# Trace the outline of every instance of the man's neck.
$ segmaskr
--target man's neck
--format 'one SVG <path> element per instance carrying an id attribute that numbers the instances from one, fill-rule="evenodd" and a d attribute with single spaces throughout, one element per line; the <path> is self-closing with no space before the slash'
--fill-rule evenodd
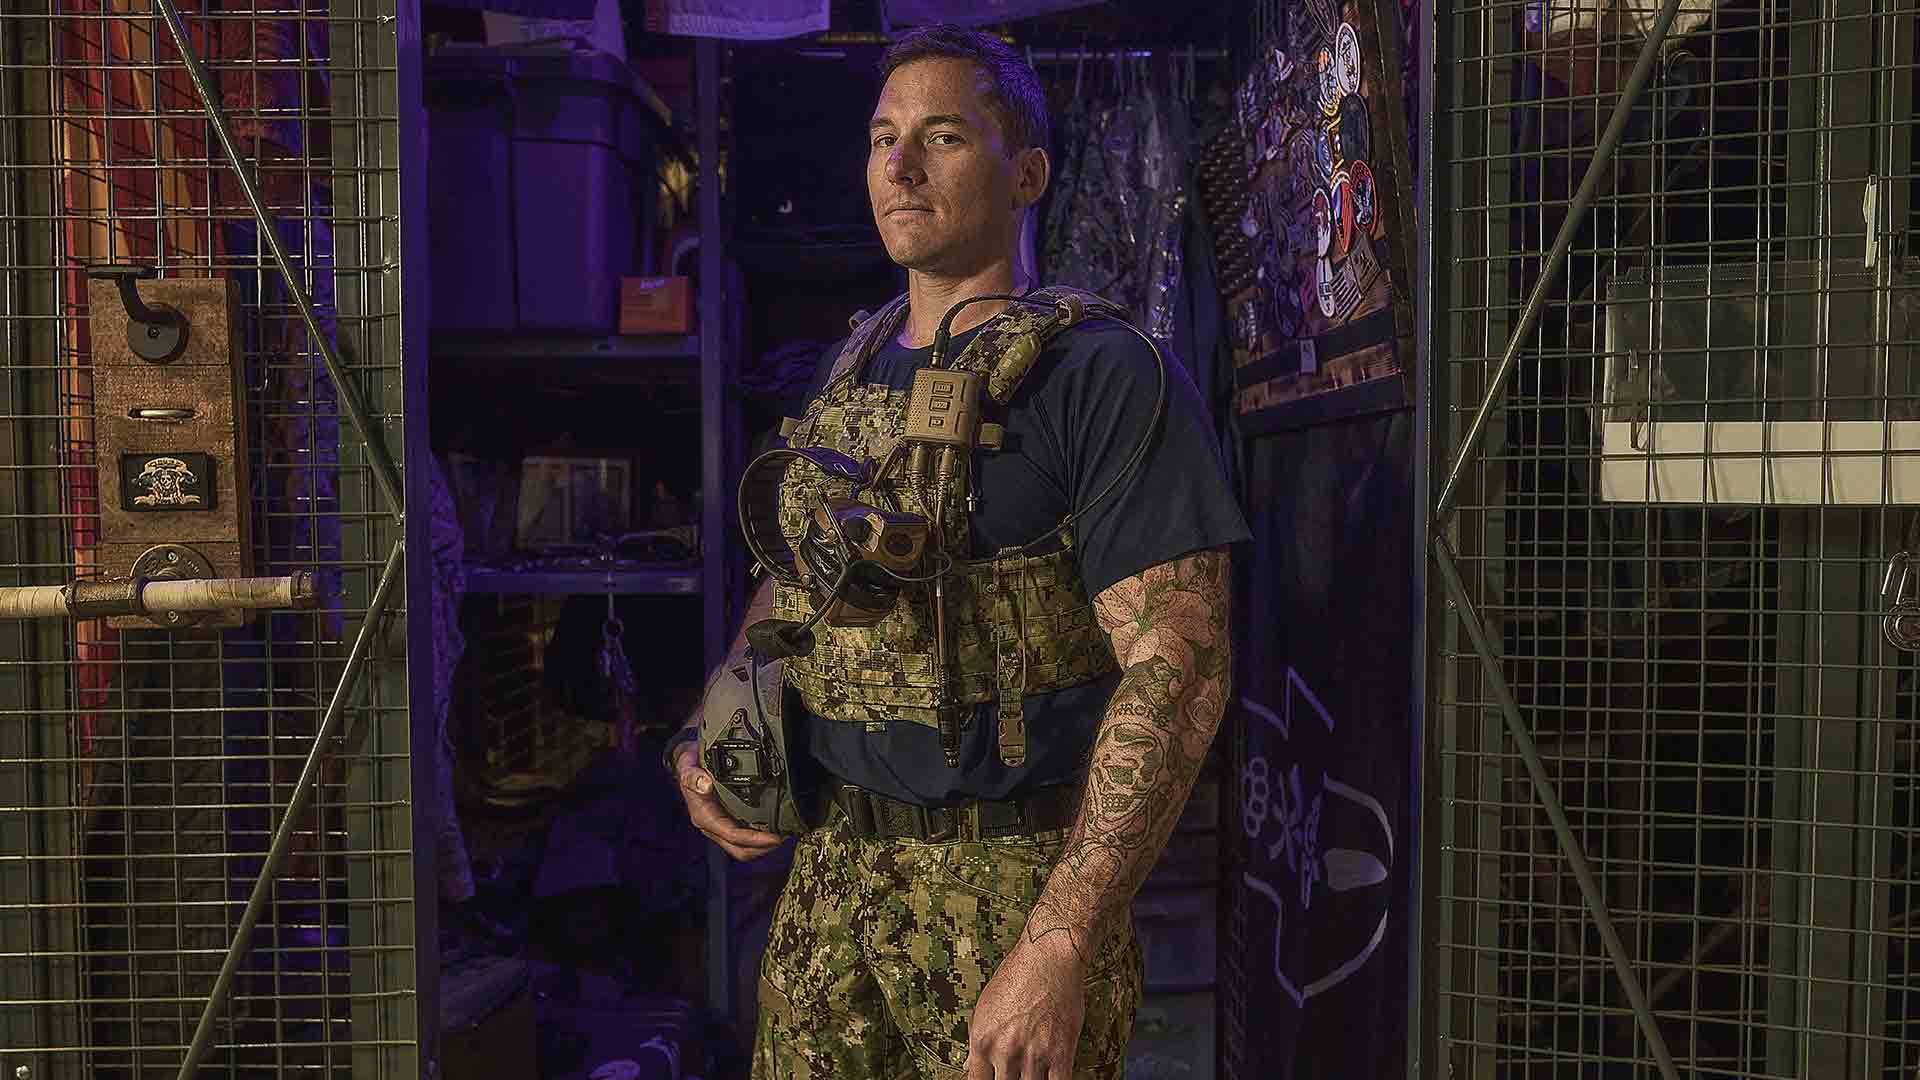
<path id="1" fill-rule="evenodd" d="M 918 271 L 909 271 L 909 314 L 899 334 L 899 343 L 912 348 L 922 348 L 931 344 L 941 321 L 953 305 L 971 297 L 988 294 L 1021 294 L 1036 284 L 1009 260 L 996 263 L 980 273 L 964 276 L 944 276 Z M 984 301 L 967 305 L 956 314 L 950 328 L 952 334 L 957 335 L 984 323 L 1009 306 L 1003 301 Z"/>

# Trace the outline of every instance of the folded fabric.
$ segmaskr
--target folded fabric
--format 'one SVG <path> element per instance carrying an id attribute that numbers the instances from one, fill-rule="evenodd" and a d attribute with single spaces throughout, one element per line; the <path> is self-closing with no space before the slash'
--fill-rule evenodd
<path id="1" fill-rule="evenodd" d="M 829 27 L 830 0 L 646 0 L 647 29 L 656 33 L 747 40 L 775 40 L 824 31 Z"/>
<path id="2" fill-rule="evenodd" d="M 481 10 L 534 18 L 565 19 L 590 19 L 594 16 L 596 0 L 431 0 L 436 6 L 472 10 Z"/>
<path id="3" fill-rule="evenodd" d="M 910 26 L 943 23 L 973 26 L 1007 22 L 1091 5 L 1102 0 L 882 0 L 888 19 L 894 25 Z"/>
<path id="4" fill-rule="evenodd" d="M 597 5 L 587 18 L 577 19 L 520 16 L 490 11 L 483 13 L 488 44 L 493 46 L 558 45 L 600 52 L 622 60 L 626 60 L 625 33 L 619 0 L 597 0 Z"/>

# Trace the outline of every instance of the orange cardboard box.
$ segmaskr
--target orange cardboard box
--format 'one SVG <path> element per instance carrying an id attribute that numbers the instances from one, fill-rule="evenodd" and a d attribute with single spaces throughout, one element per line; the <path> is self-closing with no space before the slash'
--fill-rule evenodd
<path id="1" fill-rule="evenodd" d="M 692 329 L 689 277 L 628 277 L 622 279 L 619 331 L 621 335 L 676 334 L 690 333 Z"/>

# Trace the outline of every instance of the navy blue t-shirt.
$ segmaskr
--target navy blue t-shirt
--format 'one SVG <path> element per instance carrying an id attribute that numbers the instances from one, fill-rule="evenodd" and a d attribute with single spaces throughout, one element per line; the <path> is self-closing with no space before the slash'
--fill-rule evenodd
<path id="1" fill-rule="evenodd" d="M 1094 320 L 1056 338 L 1041 355 L 999 418 L 1007 430 L 1002 449 L 974 455 L 980 505 L 970 518 L 975 557 L 1029 543 L 1054 529 L 1068 512 L 1085 505 L 1118 475 L 1152 421 L 1156 389 L 1156 359 L 1146 343 L 1118 323 Z M 850 784 L 921 805 L 944 805 L 978 799 L 1000 800 L 1044 786 L 1079 781 L 1118 674 L 1082 686 L 1027 697 L 1024 707 L 1029 749 L 1024 764 L 1009 768 L 998 759 L 996 706 L 984 704 L 964 732 L 958 768 L 948 767 L 935 728 L 902 720 L 882 732 L 801 714 L 796 719 L 813 754 L 829 773 Z M 1168 357 L 1164 423 L 1134 477 L 1075 524 L 1073 537 L 1089 598 L 1120 580 L 1187 554 L 1252 539 L 1242 512 L 1225 479 L 1221 458 L 1197 390 L 1181 365 Z M 909 390 L 914 372 L 931 360 L 931 348 L 909 349 L 892 340 L 876 353 L 860 381 Z M 827 350 L 807 398 L 818 395 L 842 346 Z M 978 330 L 955 336 L 948 356 L 958 356 Z"/>

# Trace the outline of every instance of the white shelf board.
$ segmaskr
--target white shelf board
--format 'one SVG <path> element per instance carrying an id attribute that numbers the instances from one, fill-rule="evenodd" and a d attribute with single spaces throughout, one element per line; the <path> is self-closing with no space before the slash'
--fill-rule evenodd
<path id="1" fill-rule="evenodd" d="M 1600 490 L 1603 501 L 1629 504 L 1823 506 L 1920 505 L 1920 421 L 1805 421 L 1633 422 L 1611 421 L 1604 424 Z"/>

